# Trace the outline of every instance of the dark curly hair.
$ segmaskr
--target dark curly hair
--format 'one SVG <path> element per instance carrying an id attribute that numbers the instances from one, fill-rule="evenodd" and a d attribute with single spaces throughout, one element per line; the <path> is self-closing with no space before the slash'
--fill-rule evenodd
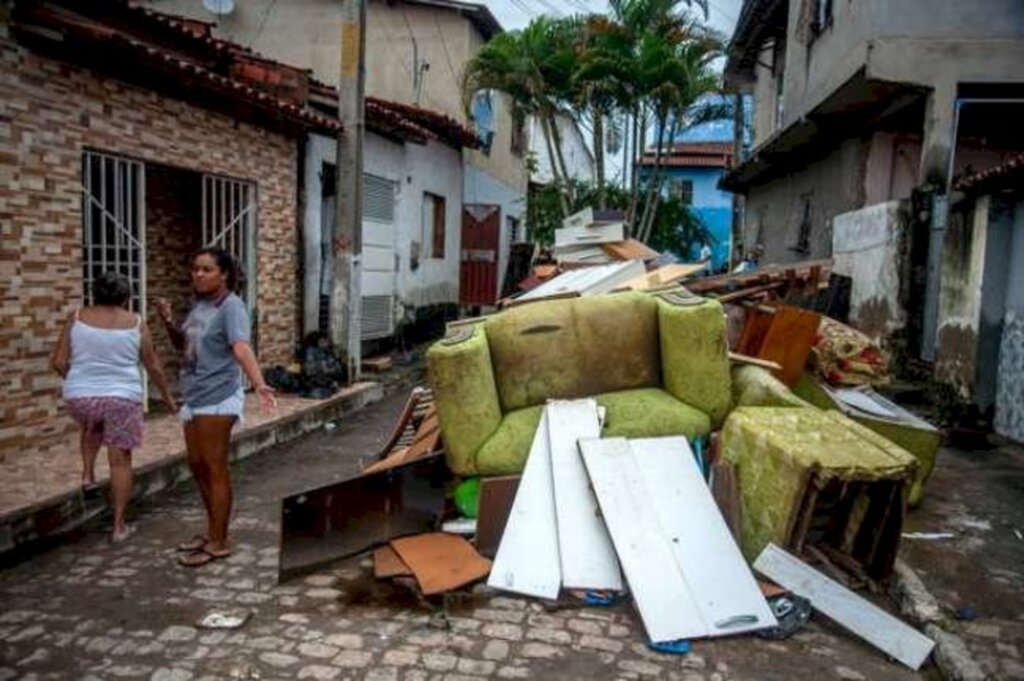
<path id="1" fill-rule="evenodd" d="M 229 252 L 223 249 L 215 247 L 205 247 L 195 252 L 193 258 L 193 262 L 199 255 L 210 255 L 213 259 L 225 277 L 228 289 L 232 292 L 237 292 L 241 287 L 245 279 L 244 272 L 237 259 Z"/>
<path id="2" fill-rule="evenodd" d="M 102 306 L 127 307 L 131 297 L 131 288 L 128 278 L 119 272 L 108 271 L 99 275 L 92 283 L 93 304 Z"/>

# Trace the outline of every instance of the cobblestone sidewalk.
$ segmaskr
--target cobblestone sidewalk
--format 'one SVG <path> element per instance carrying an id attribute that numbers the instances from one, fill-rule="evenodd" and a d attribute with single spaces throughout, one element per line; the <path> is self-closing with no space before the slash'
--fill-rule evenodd
<path id="1" fill-rule="evenodd" d="M 153 679 L 161 681 L 200 679 L 357 679 L 424 681 L 456 681 L 491 678 L 575 679 L 674 679 L 680 681 L 831 679 L 896 681 L 921 678 L 827 624 L 816 624 L 781 644 L 752 637 L 696 642 L 692 654 L 678 657 L 648 651 L 638 618 L 627 605 L 604 610 L 571 603 L 553 607 L 479 588 L 428 605 L 403 587 L 374 581 L 366 559 L 351 561 L 294 582 L 276 585 L 279 498 L 284 494 L 352 474 L 359 458 L 376 450 L 401 406 L 405 396 L 398 394 L 353 416 L 332 432 L 321 432 L 244 461 L 236 468 L 235 554 L 228 559 L 191 572 L 174 564 L 173 545 L 200 528 L 199 501 L 189 486 L 140 511 L 137 536 L 125 544 L 110 546 L 100 526 L 76 543 L 68 544 L 0 573 L 0 679 Z M 204 631 L 193 626 L 206 611 L 217 607 L 246 607 L 254 614 L 239 631 Z"/>

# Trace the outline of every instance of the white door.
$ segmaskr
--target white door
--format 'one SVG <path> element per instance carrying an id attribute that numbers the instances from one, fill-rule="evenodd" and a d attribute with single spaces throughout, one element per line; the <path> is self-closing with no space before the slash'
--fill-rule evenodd
<path id="1" fill-rule="evenodd" d="M 364 173 L 362 228 L 362 334 L 363 340 L 388 337 L 394 333 L 394 322 L 396 269 L 395 265 L 396 241 L 394 220 L 396 187 L 394 181 Z"/>

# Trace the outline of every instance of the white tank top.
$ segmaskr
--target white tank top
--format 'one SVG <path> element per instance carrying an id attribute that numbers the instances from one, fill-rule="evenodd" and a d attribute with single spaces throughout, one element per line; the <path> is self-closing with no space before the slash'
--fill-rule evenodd
<path id="1" fill-rule="evenodd" d="M 77 314 L 70 333 L 71 356 L 70 368 L 63 385 L 63 395 L 65 399 L 93 397 L 112 397 L 142 402 L 143 391 L 139 360 L 141 337 L 141 316 L 134 327 L 127 329 L 103 329 L 90 326 L 78 320 Z"/>

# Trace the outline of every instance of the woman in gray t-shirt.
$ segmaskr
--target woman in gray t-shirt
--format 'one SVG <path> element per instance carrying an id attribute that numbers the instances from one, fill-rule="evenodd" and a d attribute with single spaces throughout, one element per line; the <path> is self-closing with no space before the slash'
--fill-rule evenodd
<path id="1" fill-rule="evenodd" d="M 208 518 L 208 531 L 181 544 L 179 562 L 186 567 L 197 567 L 232 554 L 227 534 L 232 502 L 228 455 L 231 429 L 242 420 L 244 411 L 243 370 L 259 396 L 262 408 L 268 412 L 276 406 L 274 392 L 265 382 L 251 346 L 251 323 L 244 303 L 234 292 L 242 272 L 232 255 L 220 249 L 204 248 L 194 256 L 191 281 L 197 297 L 184 323 L 179 327 L 174 324 L 169 304 L 164 300 L 157 300 L 158 312 L 175 346 L 183 354 L 180 376 L 183 406 L 179 413 L 184 426 L 188 462 L 202 497 Z"/>

